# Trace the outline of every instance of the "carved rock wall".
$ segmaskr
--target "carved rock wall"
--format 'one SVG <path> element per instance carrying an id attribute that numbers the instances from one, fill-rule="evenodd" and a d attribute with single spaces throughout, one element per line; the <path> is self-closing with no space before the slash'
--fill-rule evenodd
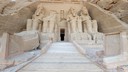
<path id="1" fill-rule="evenodd" d="M 30 3 L 25 5 L 23 8 L 19 9 L 15 10 L 17 11 L 11 11 L 13 12 L 10 11 L 10 13 L 6 13 L 9 12 L 9 10 L 6 10 L 8 11 L 4 13 L 6 14 L 0 14 L 0 34 L 1 36 L 3 32 L 7 32 L 11 33 L 23 31 L 25 28 L 27 21 L 27 19 L 31 18 L 35 11 L 36 7 L 36 5 L 39 3 L 37 2 L 33 2 L 35 3 Z"/>
<path id="2" fill-rule="evenodd" d="M 2 34 L 4 32 L 10 32 L 8 33 L 18 32 L 24 29 L 25 27 L 26 21 L 29 17 L 30 19 L 32 14 L 33 14 L 29 8 L 26 8 L 17 13 L 13 15 L 0 16 L 0 34 Z"/>
<path id="3" fill-rule="evenodd" d="M 89 11 L 90 15 L 93 19 L 97 20 L 97 21 L 99 25 L 99 31 L 101 32 L 108 33 L 119 32 L 125 30 L 127 30 L 128 26 L 128 25 L 120 20 L 114 15 L 110 12 L 106 11 L 102 9 L 96 5 L 91 3 L 86 3 L 86 6 Z"/>
<path id="4" fill-rule="evenodd" d="M 32 18 L 31 17 L 35 11 L 37 4 L 41 2 L 38 1 L 35 3 L 32 2 L 36 0 L 16 0 L 16 3 L 12 3 L 12 5 L 10 4 L 10 0 L 0 0 L 0 13 L 2 12 L 5 14 L 0 15 L 0 35 L 4 32 L 12 32 L 10 33 L 22 31 L 24 28 L 25 30 L 25 28 L 27 21 L 28 18 Z M 98 2 L 98 0 L 95 0 L 99 6 L 105 5 L 107 5 L 103 7 L 106 8 L 104 7 L 109 7 L 109 4 L 113 4 L 113 1 L 115 1 L 111 8 L 110 7 L 110 11 L 114 13 L 119 18 L 123 21 L 127 23 L 128 23 L 128 17 L 127 12 L 128 14 L 127 9 L 128 11 L 127 4 L 128 6 L 127 2 L 128 4 L 127 0 L 99 0 L 102 2 Z M 103 32 L 109 30 L 108 32 L 111 32 L 111 28 L 108 27 L 115 27 L 119 30 L 122 30 L 122 27 L 121 29 L 117 27 L 119 27 L 119 25 L 115 25 L 115 21 L 112 26 L 107 23 L 106 22 L 105 24 L 105 20 L 108 20 L 110 19 L 106 19 L 104 20 L 103 18 L 102 18 L 104 21 L 103 22 L 102 21 L 103 25 L 99 22 L 100 31 Z M 98 12 L 96 11 L 95 13 L 97 12 L 97 14 L 100 14 L 99 16 L 101 16 L 103 15 Z M 5 6 L 6 8 L 3 11 L 3 9 Z M 47 4 L 50 5 L 50 4 L 51 3 Z M 91 9 L 92 11 L 93 9 L 93 8 Z M 111 22 L 112 24 L 111 20 L 109 23 Z M 107 15 L 106 17 L 108 17 Z M 99 17 L 96 18 L 99 18 L 100 19 Z M 115 28 L 114 30 L 116 30 Z M 119 2 L 116 2 L 117 1 Z M 104 4 L 105 3 L 107 4 Z M 94 9 L 95 10 L 97 9 Z"/>
<path id="5" fill-rule="evenodd" d="M 116 15 L 119 19 L 127 23 L 128 23 L 128 0 L 93 0 L 92 3 L 94 3 L 101 7 L 102 8 L 106 10 L 110 11 Z"/>
<path id="6" fill-rule="evenodd" d="M 9 0 L 0 0 L 0 13 L 2 13 L 3 9 L 9 2 Z"/>

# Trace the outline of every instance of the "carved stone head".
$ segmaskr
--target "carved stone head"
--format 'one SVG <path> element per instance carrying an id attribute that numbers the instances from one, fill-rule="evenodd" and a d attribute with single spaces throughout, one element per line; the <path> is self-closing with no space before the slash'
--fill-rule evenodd
<path id="1" fill-rule="evenodd" d="M 84 15 L 88 15 L 88 11 L 86 7 L 84 5 L 81 10 L 81 14 Z"/>
<path id="2" fill-rule="evenodd" d="M 71 14 L 72 16 L 76 16 L 75 9 L 71 7 L 68 12 L 68 14 Z"/>

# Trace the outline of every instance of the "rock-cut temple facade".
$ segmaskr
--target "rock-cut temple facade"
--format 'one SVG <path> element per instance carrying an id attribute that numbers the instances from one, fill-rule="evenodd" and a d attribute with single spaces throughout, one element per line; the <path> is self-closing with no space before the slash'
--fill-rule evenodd
<path id="1" fill-rule="evenodd" d="M 128 70 L 128 0 L 1 0 L 0 3 L 0 72 L 57 72 L 127 72 Z"/>

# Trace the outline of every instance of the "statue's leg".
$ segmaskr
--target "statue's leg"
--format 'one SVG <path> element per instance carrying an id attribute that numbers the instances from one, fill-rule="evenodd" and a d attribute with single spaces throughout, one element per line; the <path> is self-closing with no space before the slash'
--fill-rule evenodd
<path id="1" fill-rule="evenodd" d="M 92 25 L 93 23 L 93 32 L 98 32 L 98 27 L 96 19 L 95 21 L 94 19 Z"/>
<path id="2" fill-rule="evenodd" d="M 77 32 L 76 31 L 76 22 L 74 21 L 72 21 L 72 25 L 71 23 L 73 33 Z"/>
<path id="3" fill-rule="evenodd" d="M 32 30 L 32 19 L 28 19 L 27 22 L 27 26 L 26 27 L 27 31 L 28 31 Z"/>
<path id="4" fill-rule="evenodd" d="M 44 20 L 43 23 L 42 31 L 43 30 L 42 32 L 47 32 L 48 26 L 48 20 Z"/>
<path id="5" fill-rule="evenodd" d="M 50 33 L 53 33 L 54 29 L 54 27 L 55 23 L 54 25 L 55 22 L 51 20 L 49 24 L 50 27 L 49 30 Z"/>
<path id="6" fill-rule="evenodd" d="M 88 20 L 86 21 L 87 25 L 87 29 L 89 33 L 92 33 L 92 24 L 91 20 Z"/>
<path id="7" fill-rule="evenodd" d="M 33 21 L 33 30 L 38 30 L 38 21 L 39 20 L 35 19 Z"/>
<path id="8" fill-rule="evenodd" d="M 81 34 L 82 32 L 82 21 L 80 20 L 78 20 L 78 29 Z"/>

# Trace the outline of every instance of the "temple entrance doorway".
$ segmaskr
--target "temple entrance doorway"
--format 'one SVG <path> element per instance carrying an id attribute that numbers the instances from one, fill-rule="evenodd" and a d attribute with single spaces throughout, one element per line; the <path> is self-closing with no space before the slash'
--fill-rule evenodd
<path id="1" fill-rule="evenodd" d="M 67 22 L 64 20 L 63 20 L 59 22 L 57 26 L 58 26 L 57 29 L 57 41 L 63 41 L 68 42 L 68 29 Z"/>
<path id="2" fill-rule="evenodd" d="M 60 41 L 65 41 L 65 29 L 60 29 Z"/>

